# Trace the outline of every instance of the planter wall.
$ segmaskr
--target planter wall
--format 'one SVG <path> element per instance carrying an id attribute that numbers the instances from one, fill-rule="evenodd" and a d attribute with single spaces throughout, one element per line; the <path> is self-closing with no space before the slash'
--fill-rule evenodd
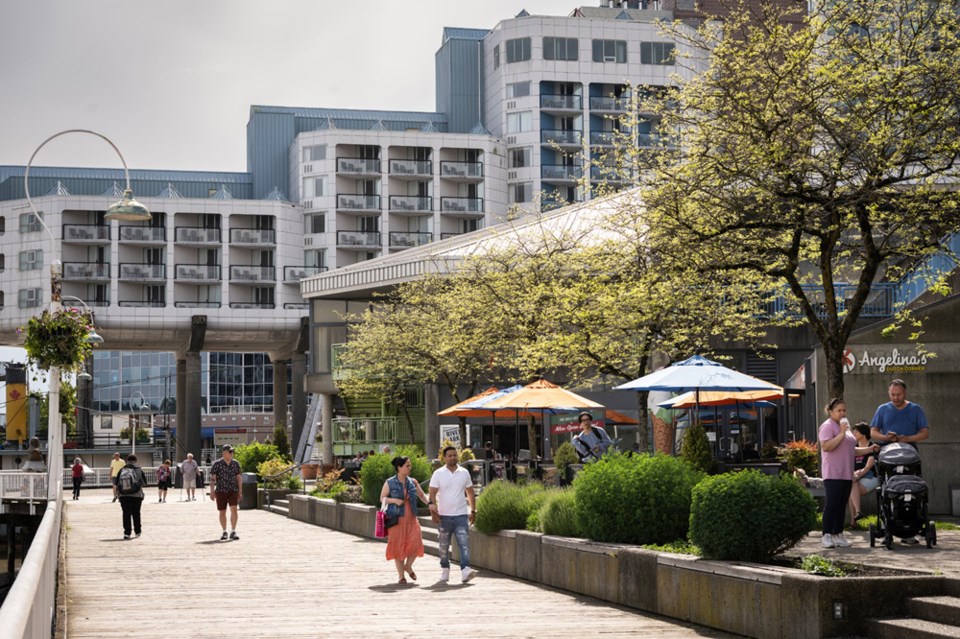
<path id="1" fill-rule="evenodd" d="M 264 508 L 267 502 L 267 496 L 269 495 L 271 503 L 279 499 L 286 499 L 288 495 L 300 493 L 299 491 L 288 489 L 270 489 L 258 488 L 257 497 L 257 507 L 260 509 Z"/>

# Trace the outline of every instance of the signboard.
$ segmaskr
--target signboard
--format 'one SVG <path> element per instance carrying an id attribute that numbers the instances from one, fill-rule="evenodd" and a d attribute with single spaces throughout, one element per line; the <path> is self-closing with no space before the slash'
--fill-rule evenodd
<path id="1" fill-rule="evenodd" d="M 238 446 L 247 444 L 246 429 L 214 429 L 214 438 L 215 448 L 219 449 L 224 445 Z"/>
<path id="2" fill-rule="evenodd" d="M 459 449 L 461 444 L 460 439 L 459 425 L 440 425 L 440 438 L 441 442 L 448 440 Z"/>
<path id="3" fill-rule="evenodd" d="M 888 348 L 871 346 L 869 347 L 855 347 L 846 349 L 843 355 L 843 373 L 848 374 L 852 373 L 867 374 L 885 374 L 923 372 L 927 369 L 928 354 L 918 352 L 916 347 L 908 346 Z"/>
<path id="4" fill-rule="evenodd" d="M 580 427 L 579 422 L 574 421 L 552 425 L 551 428 L 551 434 L 556 435 L 561 434 L 572 433 L 576 434 L 580 432 Z M 603 420 L 595 420 L 591 423 L 593 427 L 603 427 L 604 425 Z"/>

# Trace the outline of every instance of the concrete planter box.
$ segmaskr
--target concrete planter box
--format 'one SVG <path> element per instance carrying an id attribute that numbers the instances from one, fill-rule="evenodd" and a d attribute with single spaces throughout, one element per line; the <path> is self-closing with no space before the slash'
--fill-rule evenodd
<path id="1" fill-rule="evenodd" d="M 259 509 L 263 509 L 266 505 L 267 501 L 267 496 L 269 496 L 271 503 L 279 499 L 287 499 L 288 495 L 299 493 L 299 491 L 288 489 L 270 489 L 258 488 L 258 495 L 257 504 Z"/>
<path id="2" fill-rule="evenodd" d="M 469 535 L 470 562 L 473 567 L 495 571 L 510 576 L 518 576 L 516 572 L 517 548 L 517 536 L 520 531 L 508 530 L 489 535 L 471 529 Z M 455 539 L 451 537 L 451 561 L 459 561 L 459 552 Z"/>
<path id="3" fill-rule="evenodd" d="M 300 494 L 295 494 L 289 496 L 289 504 L 288 517 L 303 522 L 310 522 L 311 497 Z"/>
<path id="4" fill-rule="evenodd" d="M 340 504 L 340 525 L 337 530 L 348 533 L 372 539 L 377 539 L 374 535 L 377 509 L 376 507 L 361 504 Z"/>
<path id="5" fill-rule="evenodd" d="M 311 522 L 317 525 L 336 530 L 341 530 L 340 517 L 340 504 L 331 499 L 312 497 L 312 513 Z"/>

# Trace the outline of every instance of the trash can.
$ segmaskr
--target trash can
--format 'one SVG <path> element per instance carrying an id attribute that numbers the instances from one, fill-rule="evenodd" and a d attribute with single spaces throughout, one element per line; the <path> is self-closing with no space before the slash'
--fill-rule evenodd
<path id="1" fill-rule="evenodd" d="M 242 473 L 241 500 L 239 507 L 241 509 L 256 509 L 258 501 L 257 486 L 257 477 L 256 473 Z"/>

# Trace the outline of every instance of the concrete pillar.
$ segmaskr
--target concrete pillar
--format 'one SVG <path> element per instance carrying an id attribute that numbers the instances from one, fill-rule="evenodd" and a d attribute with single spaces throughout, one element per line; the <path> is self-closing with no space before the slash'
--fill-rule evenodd
<path id="1" fill-rule="evenodd" d="M 425 384 L 424 389 L 425 423 L 425 441 L 424 448 L 428 457 L 431 458 L 440 447 L 440 435 L 439 418 L 436 414 L 440 411 L 439 404 L 439 386 L 436 384 Z"/>
<path id="2" fill-rule="evenodd" d="M 288 411 L 286 388 L 288 379 L 287 366 L 290 360 L 278 360 L 272 361 L 273 369 L 273 407 L 274 425 L 282 424 L 289 427 L 287 415 Z M 296 441 L 290 443 L 293 452 L 296 448 Z"/>
<path id="3" fill-rule="evenodd" d="M 187 385 L 186 372 L 186 360 L 179 357 L 176 361 L 176 401 L 175 405 L 176 411 L 176 459 L 181 460 L 185 459 L 188 452 L 194 452 L 187 449 L 185 442 L 184 433 L 186 421 L 186 389 Z M 204 462 L 199 458 L 199 451 L 193 453 L 199 464 Z"/>
<path id="4" fill-rule="evenodd" d="M 334 463 L 333 445 L 333 428 L 332 424 L 333 416 L 333 394 L 321 394 L 322 455 L 322 463 L 326 464 L 330 464 Z"/>
<path id="5" fill-rule="evenodd" d="M 183 398 L 184 410 L 184 421 L 182 425 L 178 422 L 178 443 L 184 447 L 185 452 L 191 452 L 199 459 L 201 451 L 201 423 L 202 419 L 201 408 L 201 361 L 199 352 L 191 351 L 186 353 L 185 364 L 185 376 L 186 384 Z M 181 400 L 178 396 L 178 413 L 180 409 Z"/>
<path id="6" fill-rule="evenodd" d="M 294 353 L 291 359 L 292 390 L 291 395 L 291 417 L 292 421 L 291 428 L 291 445 L 293 452 L 297 450 L 304 431 L 307 408 L 305 386 L 307 361 L 305 353 Z"/>

